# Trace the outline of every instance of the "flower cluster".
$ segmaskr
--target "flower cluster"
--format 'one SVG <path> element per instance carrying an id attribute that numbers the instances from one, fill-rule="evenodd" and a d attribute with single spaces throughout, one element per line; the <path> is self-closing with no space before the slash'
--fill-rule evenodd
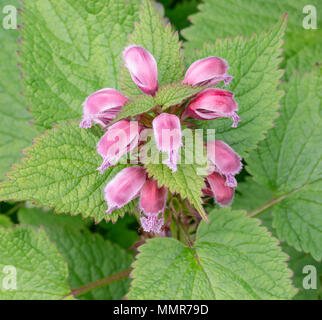
<path id="1" fill-rule="evenodd" d="M 168 154 L 168 159 L 163 162 L 174 172 L 176 171 L 180 148 L 183 147 L 181 129 L 181 124 L 188 118 L 193 118 L 201 120 L 209 120 L 224 117 L 230 117 L 233 121 L 232 127 L 236 127 L 240 119 L 236 113 L 238 107 L 231 92 L 221 89 L 208 87 L 218 85 L 222 80 L 226 86 L 233 77 L 227 74 L 228 65 L 226 61 L 217 57 L 209 57 L 194 62 L 187 70 L 182 84 L 193 86 L 208 86 L 192 97 L 181 114 L 160 113 L 153 119 L 152 124 L 154 136 L 158 150 Z M 122 207 L 139 196 L 139 207 L 142 215 L 141 222 L 143 229 L 147 232 L 160 233 L 164 223 L 163 216 L 167 201 L 168 191 L 166 187 L 160 187 L 154 179 L 149 178 L 143 166 L 132 166 L 122 170 L 106 185 L 104 192 L 104 197 L 108 205 L 107 213 L 111 213 L 115 209 Z M 207 142 L 207 155 L 210 165 L 204 193 L 213 196 L 215 201 L 222 206 L 228 205 L 232 200 L 237 183 L 235 176 L 242 168 L 241 159 L 224 141 L 215 140 Z M 144 123 L 131 121 L 127 118 L 118 121 L 109 126 L 97 146 L 97 151 L 104 159 L 98 170 L 103 173 L 105 169 L 116 164 L 122 156 L 133 150 L 138 146 L 141 133 L 145 128 Z M 90 128 L 93 123 L 98 124 L 105 128 L 111 121 L 115 120 L 117 116 L 129 99 L 115 89 L 107 88 L 98 91 L 90 95 L 83 104 L 83 118 L 80 124 L 80 128 Z M 137 45 L 131 45 L 124 50 L 123 55 L 125 65 L 138 88 L 145 94 L 154 96 L 158 90 L 158 75 L 157 64 L 150 52 Z"/>

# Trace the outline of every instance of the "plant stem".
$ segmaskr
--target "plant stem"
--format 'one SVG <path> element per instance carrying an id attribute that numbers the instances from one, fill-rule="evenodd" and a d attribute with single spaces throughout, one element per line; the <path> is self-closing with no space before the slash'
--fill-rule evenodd
<path id="1" fill-rule="evenodd" d="M 17 204 L 5 213 L 5 215 L 9 216 L 10 215 L 17 211 L 17 209 L 18 209 L 24 205 L 24 202 L 21 202 Z"/>
<path id="2" fill-rule="evenodd" d="M 107 285 L 111 283 L 125 278 L 129 276 L 131 271 L 131 269 L 127 269 L 129 270 L 126 270 L 108 277 L 89 283 L 83 286 L 77 288 L 71 289 L 71 293 L 65 296 L 64 299 L 65 299 L 70 296 L 76 297 L 90 291 Z"/>

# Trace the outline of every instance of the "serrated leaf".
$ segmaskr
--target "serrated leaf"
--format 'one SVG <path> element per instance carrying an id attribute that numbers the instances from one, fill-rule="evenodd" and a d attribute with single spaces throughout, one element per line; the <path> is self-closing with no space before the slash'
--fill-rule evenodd
<path id="1" fill-rule="evenodd" d="M 202 204 L 202 190 L 205 186 L 203 176 L 198 171 L 201 167 L 193 163 L 187 165 L 184 160 L 184 154 L 181 153 L 182 158 L 180 163 L 178 163 L 176 172 L 172 172 L 167 165 L 162 164 L 162 160 L 163 154 L 159 153 L 156 149 L 155 141 L 153 140 L 145 145 L 146 150 L 151 150 L 152 157 L 149 161 L 145 161 L 144 166 L 147 171 L 149 176 L 157 180 L 159 186 L 166 186 L 171 193 L 178 193 L 182 199 L 188 199 L 190 203 L 194 206 L 204 220 L 208 220 Z"/>
<path id="2" fill-rule="evenodd" d="M 69 288 L 67 284 L 68 271 L 66 262 L 65 262 L 55 246 L 49 239 L 44 230 L 36 230 L 19 227 L 11 228 L 4 228 L 0 227 L 0 282 L 2 286 L 8 276 L 14 277 L 14 269 L 8 269 L 7 273 L 5 267 L 10 266 L 16 268 L 16 289 L 6 290 L 3 287 L 0 291 L 0 299 L 11 300 L 32 300 L 61 299 L 70 292 Z"/>
<path id="3" fill-rule="evenodd" d="M 22 16 L 25 24 L 20 33 L 23 39 L 21 57 L 24 79 L 25 95 L 31 104 L 31 112 L 39 126 L 49 128 L 55 123 L 69 119 L 80 118 L 82 110 L 82 104 L 86 97 L 97 90 L 108 87 L 119 89 L 118 80 L 121 63 L 121 54 L 129 33 L 133 30 L 134 22 L 137 18 L 137 1 L 131 1 L 115 0 L 111 1 L 101 0 L 94 1 L 54 0 L 25 0 Z"/>
<path id="4" fill-rule="evenodd" d="M 85 230 L 78 229 L 60 224 L 50 224 L 42 218 L 43 213 L 38 210 L 32 209 L 25 209 L 25 211 L 19 213 L 19 218 L 20 222 L 36 226 L 43 226 L 50 239 L 54 242 L 68 264 L 69 274 L 68 283 L 71 288 L 77 288 L 92 282 L 129 269 L 131 263 L 133 259 L 132 254 L 109 241 L 105 241 L 99 234 L 93 234 Z M 80 299 L 101 300 L 122 299 L 128 290 L 130 282 L 130 278 L 126 278 L 98 289 L 93 290 L 78 297 Z M 36 218 L 38 215 L 39 219 L 28 218 L 28 214 Z"/>
<path id="5" fill-rule="evenodd" d="M 183 79 L 183 73 L 184 69 L 183 56 L 181 50 L 181 45 L 178 38 L 178 34 L 173 31 L 170 24 L 165 25 L 164 21 L 149 0 L 143 0 L 142 3 L 139 16 L 139 22 L 135 27 L 134 33 L 130 35 L 128 43 L 130 45 L 134 44 L 143 46 L 147 50 L 153 55 L 157 63 L 158 71 L 158 76 L 159 86 L 181 80 Z M 142 93 L 133 82 L 127 69 L 124 66 L 121 71 L 121 85 L 123 92 L 129 97 L 133 97 Z"/>
<path id="6" fill-rule="evenodd" d="M 89 130 L 79 129 L 76 121 L 69 124 L 59 125 L 38 138 L 32 148 L 26 151 L 26 157 L 21 165 L 17 165 L 9 175 L 9 180 L 0 184 L 0 201 L 11 199 L 18 200 L 30 200 L 39 205 L 53 207 L 58 212 L 67 212 L 73 215 L 80 214 L 84 217 L 90 217 L 99 223 L 102 219 L 116 221 L 119 215 L 123 216 L 126 211 L 133 210 L 137 202 L 133 201 L 121 209 L 113 211 L 111 215 L 106 214 L 107 205 L 104 200 L 103 190 L 108 181 L 128 165 L 118 165 L 110 168 L 102 175 L 96 170 L 103 159 L 96 153 L 96 146 L 102 134 L 101 130 L 96 127 Z"/>
<path id="7" fill-rule="evenodd" d="M 213 210 L 209 217 L 210 223 L 201 222 L 198 230 L 195 244 L 191 248 L 174 239 L 162 238 L 148 240 L 139 250 L 132 274 L 133 280 L 128 299 L 265 299 L 291 299 L 297 291 L 292 287 L 290 279 L 291 273 L 285 263 L 286 255 L 281 252 L 277 244 L 277 240 L 269 235 L 265 228 L 259 226 L 259 221 L 245 216 L 244 212 L 227 209 Z M 157 272 L 154 270 L 157 264 Z"/>
<path id="8" fill-rule="evenodd" d="M 234 39 L 218 40 L 213 44 L 207 44 L 200 50 L 196 51 L 187 58 L 189 64 L 198 59 L 204 58 L 212 55 L 224 58 L 230 66 L 229 73 L 235 77 L 227 89 L 233 92 L 239 108 L 238 114 L 242 119 L 237 128 L 232 128 L 232 120 L 223 118 L 210 121 L 198 121 L 199 125 L 204 128 L 209 128 L 216 129 L 216 139 L 225 141 L 227 143 L 242 156 L 245 157 L 251 149 L 253 149 L 260 140 L 263 140 L 268 129 L 272 127 L 273 121 L 278 115 L 277 110 L 279 106 L 279 101 L 283 94 L 282 90 L 277 90 L 282 73 L 278 68 L 281 60 L 280 57 L 283 36 L 286 25 L 286 20 L 282 19 L 278 24 L 271 29 L 268 33 L 264 33 L 246 40 L 240 37 Z"/>
<path id="9" fill-rule="evenodd" d="M 141 95 L 129 101 L 126 104 L 113 122 L 113 123 L 118 121 L 119 120 L 124 118 L 141 114 L 147 112 L 151 109 L 156 106 L 155 102 L 152 96 L 148 95 Z"/>
<path id="10" fill-rule="evenodd" d="M 185 85 L 178 83 L 176 84 L 170 84 L 166 85 L 159 89 L 155 96 L 155 99 L 156 105 L 162 106 L 163 110 L 167 109 L 168 107 L 176 105 L 181 103 L 185 100 L 189 98 L 204 89 L 201 87 L 193 87 L 189 85 Z"/>
<path id="11" fill-rule="evenodd" d="M 303 77 L 299 74 L 295 75 L 289 82 L 284 84 L 286 95 L 282 102 L 283 107 L 281 115 L 276 122 L 276 127 L 270 130 L 268 137 L 260 144 L 258 149 L 254 150 L 247 161 L 248 165 L 247 169 L 258 183 L 268 187 L 273 191 L 275 196 L 272 203 L 274 217 L 273 225 L 277 230 L 279 238 L 286 241 L 297 249 L 306 252 L 310 252 L 315 259 L 320 260 L 322 256 L 322 251 L 321 247 L 322 237 L 321 199 L 322 183 L 321 149 L 320 144 L 322 137 L 320 124 L 322 78 L 322 67 L 317 67 L 311 72 Z"/>
<path id="12" fill-rule="evenodd" d="M 286 32 L 285 53 L 284 55 L 288 58 L 301 52 L 302 49 L 314 43 L 320 42 L 322 34 L 321 29 L 305 29 L 303 25 L 304 19 L 309 14 L 303 12 L 303 8 L 308 5 L 312 5 L 316 8 L 317 16 L 317 21 L 321 21 L 322 4 L 320 0 L 313 0 L 308 3 L 306 0 L 279 0 L 278 3 L 274 0 L 227 0 L 223 1 L 219 0 L 204 0 L 199 7 L 200 12 L 190 17 L 193 25 L 182 32 L 184 37 L 188 40 L 185 44 L 185 48 L 191 51 L 202 46 L 204 42 L 213 42 L 219 38 L 234 37 L 241 34 L 244 36 L 252 36 L 255 32 L 259 33 L 267 29 L 278 21 L 281 14 L 287 13 L 289 22 Z M 309 61 L 309 71 L 312 67 L 315 61 Z M 318 57 L 322 58 L 321 50 Z"/>
<path id="13" fill-rule="evenodd" d="M 21 95 L 22 90 L 20 80 L 17 55 L 16 52 L 18 49 L 18 30 L 5 30 L 1 25 L 0 32 L 0 120 L 0 181 L 4 178 L 6 172 L 10 170 L 10 165 L 17 162 L 22 156 L 21 150 L 30 145 L 33 138 L 39 134 L 30 124 L 31 118 L 30 114 L 26 110 L 26 103 Z M 6 1 L 5 5 L 13 5 L 19 8 L 17 0 Z"/>

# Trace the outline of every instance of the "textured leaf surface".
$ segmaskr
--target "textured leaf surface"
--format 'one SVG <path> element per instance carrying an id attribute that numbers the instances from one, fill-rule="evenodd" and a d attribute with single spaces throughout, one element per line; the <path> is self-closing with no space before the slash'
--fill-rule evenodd
<path id="1" fill-rule="evenodd" d="M 6 266 L 12 266 L 16 268 L 16 290 L 0 290 L 0 299 L 13 300 L 17 300 L 22 299 L 26 300 L 51 299 L 60 299 L 70 292 L 67 282 L 68 272 L 67 265 L 60 254 L 57 249 L 47 236 L 44 230 L 36 230 L 19 227 L 13 228 L 4 228 L 0 227 L 0 270 L 3 271 Z M 3 284 L 6 276 L 12 275 L 12 271 L 6 273 L 0 271 L 0 283 Z"/>
<path id="2" fill-rule="evenodd" d="M 133 33 L 129 38 L 128 44 L 130 45 L 134 44 L 143 46 L 147 50 L 153 55 L 157 63 L 158 69 L 158 76 L 159 86 L 181 80 L 183 79 L 183 73 L 184 69 L 183 56 L 181 50 L 181 44 L 178 38 L 178 34 L 174 33 L 170 24 L 165 25 L 164 21 L 149 0 L 143 0 L 141 6 L 138 25 L 137 23 Z M 142 93 L 133 82 L 127 69 L 123 66 L 121 74 L 121 85 L 122 89 L 127 96 L 132 97 Z"/>
<path id="3" fill-rule="evenodd" d="M 92 282 L 128 269 L 134 257 L 125 250 L 116 245 L 104 240 L 100 235 L 91 233 L 85 230 L 81 230 L 62 225 L 56 214 L 54 218 L 59 222 L 50 224 L 42 218 L 44 213 L 38 210 L 32 209 L 26 209 L 22 212 L 19 212 L 19 219 L 21 223 L 44 227 L 49 237 L 56 245 L 68 264 L 69 274 L 68 284 L 72 288 L 77 288 Z M 128 289 L 130 279 L 123 279 L 104 287 L 97 289 L 78 297 L 86 299 L 122 299 Z M 38 215 L 39 220 L 35 219 Z"/>
<path id="4" fill-rule="evenodd" d="M 134 22 L 137 18 L 137 1 L 129 1 L 117 0 L 113 1 L 99 0 L 95 1 L 51 0 L 25 0 L 24 5 L 23 17 L 24 25 L 21 32 L 23 43 L 21 57 L 24 76 L 25 95 L 29 100 L 32 106 L 31 111 L 39 126 L 48 128 L 58 121 L 80 117 L 82 109 L 82 103 L 88 95 L 100 89 L 108 87 L 119 89 L 118 80 L 121 61 L 121 54 L 129 33 L 133 30 Z"/>
<path id="5" fill-rule="evenodd" d="M 230 67 L 228 72 L 235 77 L 227 88 L 234 93 L 239 109 L 238 113 L 242 119 L 237 128 L 231 128 L 232 123 L 232 119 L 218 119 L 210 121 L 199 121 L 200 125 L 205 128 L 216 128 L 216 139 L 223 140 L 236 150 L 241 156 L 245 156 L 249 151 L 255 147 L 258 142 L 263 139 L 266 132 L 272 125 L 273 121 L 277 116 L 277 110 L 279 106 L 279 101 L 283 93 L 281 90 L 277 90 L 282 71 L 278 69 L 280 61 L 280 55 L 283 36 L 286 25 L 285 19 L 283 19 L 267 33 L 255 36 L 248 40 L 245 40 L 239 37 L 232 40 L 228 39 L 224 41 L 219 40 L 214 44 L 207 44 L 200 50 L 196 51 L 187 57 L 189 64 L 198 59 L 214 55 L 226 59 Z"/>
<path id="6" fill-rule="evenodd" d="M 13 223 L 9 217 L 2 214 L 0 214 L 0 226 L 7 227 L 13 226 Z"/>
<path id="7" fill-rule="evenodd" d="M 234 37 L 241 34 L 244 36 L 252 36 L 255 32 L 258 33 L 268 29 L 271 25 L 275 24 L 283 13 L 288 13 L 288 18 L 289 22 L 286 34 L 286 41 L 284 46 L 286 50 L 285 55 L 287 58 L 301 53 L 304 48 L 318 42 L 320 43 L 320 48 L 322 47 L 320 39 L 322 35 L 321 29 L 319 25 L 317 30 L 303 28 L 303 20 L 308 14 L 303 13 L 303 8 L 307 5 L 312 5 L 316 7 L 318 25 L 322 16 L 322 3 L 318 0 L 313 0 L 309 2 L 305 0 L 281 0 L 277 1 L 273 0 L 205 0 L 199 7 L 200 12 L 191 17 L 193 25 L 182 32 L 184 36 L 188 41 L 185 45 L 187 49 L 192 50 L 203 45 L 204 42 L 213 42 L 219 38 Z M 309 61 L 309 71 L 312 67 L 315 61 Z M 320 50 L 319 54 L 320 62 L 322 57 L 322 51 Z"/>
<path id="8" fill-rule="evenodd" d="M 22 156 L 21 150 L 32 144 L 32 139 L 37 136 L 37 132 L 29 123 L 31 117 L 26 110 L 26 103 L 20 93 L 22 92 L 19 74 L 18 61 L 16 52 L 18 49 L 18 30 L 4 30 L 1 25 L 0 32 L 0 181 L 4 178 L 5 173 L 10 170 L 10 165 L 17 162 Z M 6 6 L 8 4 L 17 6 L 17 1 L 5 1 Z"/>
<path id="9" fill-rule="evenodd" d="M 0 201 L 9 199 L 20 200 L 33 200 L 39 205 L 53 207 L 58 212 L 68 212 L 73 215 L 80 214 L 84 217 L 90 217 L 98 222 L 103 219 L 115 221 L 119 215 L 123 216 L 126 211 L 132 209 L 135 205 L 135 201 L 119 210 L 114 211 L 110 216 L 105 213 L 107 206 L 104 200 L 103 190 L 107 182 L 127 165 L 119 165 L 109 168 L 102 176 L 96 169 L 101 163 L 102 159 L 96 152 L 96 146 L 102 133 L 98 127 L 88 130 L 78 129 L 78 123 L 74 123 L 59 125 L 54 129 L 47 132 L 35 142 L 34 146 L 26 151 L 26 157 L 21 165 L 16 166 L 14 171 L 9 174 L 9 181 L 0 184 Z"/>
<path id="10" fill-rule="evenodd" d="M 202 190 L 205 186 L 203 177 L 198 170 L 203 168 L 200 168 L 195 163 L 186 164 L 184 158 L 185 154 L 182 154 L 181 162 L 177 166 L 177 172 L 172 172 L 167 165 L 162 164 L 164 154 L 159 154 L 156 150 L 154 139 L 144 147 L 148 150 L 150 148 L 152 156 L 149 162 L 147 160 L 144 165 L 148 173 L 148 175 L 158 181 L 159 186 L 166 186 L 171 193 L 177 193 L 184 199 L 188 199 L 190 203 L 194 206 L 202 217 L 207 220 L 206 215 L 202 205 Z"/>
<path id="11" fill-rule="evenodd" d="M 119 120 L 124 118 L 141 114 L 147 112 L 154 107 L 155 107 L 155 102 L 152 96 L 148 95 L 140 95 L 132 100 L 128 101 L 126 105 L 123 107 L 121 111 L 113 122 L 115 122 Z"/>
<path id="12" fill-rule="evenodd" d="M 270 236 L 264 228 L 259 226 L 258 220 L 246 217 L 244 212 L 222 209 L 213 211 L 210 215 L 210 225 L 202 221 L 198 230 L 196 241 L 192 249 L 174 239 L 163 238 L 148 240 L 146 244 L 140 247 L 140 252 L 134 264 L 132 275 L 134 279 L 128 297 L 132 299 L 290 299 L 296 292 L 290 281 L 291 272 L 287 269 L 285 261 L 286 257 L 279 249 L 276 239 Z M 155 265 L 159 267 L 155 273 Z"/>
<path id="13" fill-rule="evenodd" d="M 299 74 L 293 77 L 285 86 L 286 95 L 282 102 L 283 107 L 281 115 L 276 122 L 276 127 L 270 130 L 269 135 L 251 155 L 248 161 L 248 170 L 257 182 L 270 188 L 275 194 L 273 226 L 277 229 L 278 238 L 286 241 L 298 250 L 310 252 L 315 259 L 321 259 L 322 255 L 321 245 L 322 241 L 322 220 L 321 211 L 322 171 L 321 160 L 322 152 L 320 147 L 322 136 L 320 120 L 321 116 L 322 68 L 317 66 L 313 71 L 303 77 Z"/>
<path id="14" fill-rule="evenodd" d="M 204 88 L 200 87 L 192 87 L 188 85 L 176 84 L 171 84 L 169 85 L 165 85 L 164 87 L 160 88 L 155 97 L 156 104 L 162 106 L 164 110 L 171 106 L 176 105 L 180 103 L 199 92 Z"/>

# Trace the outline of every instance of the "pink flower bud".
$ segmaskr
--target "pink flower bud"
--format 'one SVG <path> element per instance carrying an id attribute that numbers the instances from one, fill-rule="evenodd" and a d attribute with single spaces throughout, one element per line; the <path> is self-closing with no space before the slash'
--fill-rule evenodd
<path id="1" fill-rule="evenodd" d="M 214 200 L 221 206 L 226 206 L 230 204 L 234 196 L 234 188 L 227 186 L 226 185 L 226 181 L 225 177 L 216 172 L 213 172 L 212 174 L 207 177 L 207 180 L 214 197 Z"/>
<path id="2" fill-rule="evenodd" d="M 132 167 L 128 167 L 119 172 L 107 185 L 104 190 L 105 194 L 104 198 L 108 205 L 107 213 L 111 213 L 114 209 L 122 207 L 134 199 L 138 197 L 143 186 L 146 180 L 146 173 L 144 168 L 136 166 Z"/>
<path id="3" fill-rule="evenodd" d="M 90 128 L 92 125 L 92 121 L 102 126 L 106 125 L 113 120 L 120 111 L 122 106 L 129 100 L 118 91 L 110 88 L 106 88 L 98 91 L 92 94 L 87 98 L 83 104 L 83 118 L 80 124 L 80 128 Z"/>
<path id="4" fill-rule="evenodd" d="M 242 167 L 241 158 L 232 148 L 222 141 L 218 140 L 214 140 L 207 143 L 207 152 L 208 158 L 210 162 L 211 168 L 211 172 L 216 171 L 221 174 L 226 176 L 226 185 L 230 187 L 237 187 L 237 182 L 233 175 L 239 173 Z"/>
<path id="5" fill-rule="evenodd" d="M 225 90 L 213 88 L 208 88 L 197 94 L 195 98 L 189 103 L 188 107 L 184 110 L 183 118 L 191 117 L 202 120 L 209 120 L 224 117 L 230 117 L 233 119 L 233 123 L 232 127 L 237 127 L 238 122 L 242 119 L 234 112 L 238 110 L 238 106 L 233 97 L 233 93 Z"/>
<path id="6" fill-rule="evenodd" d="M 229 84 L 233 77 L 225 72 L 229 69 L 227 62 L 223 59 L 215 56 L 211 56 L 203 59 L 198 60 L 191 64 L 186 73 L 182 84 L 188 84 L 193 86 L 216 85 L 223 80 L 225 85 Z"/>
<path id="7" fill-rule="evenodd" d="M 97 151 L 103 158 L 103 164 L 97 169 L 103 174 L 104 170 L 110 166 L 115 165 L 120 158 L 127 153 L 132 150 L 138 145 L 140 133 L 143 128 L 135 121 L 121 120 L 109 127 L 105 134 L 102 137 L 97 146 Z"/>
<path id="8" fill-rule="evenodd" d="M 155 180 L 147 180 L 141 190 L 140 203 L 140 208 L 144 213 L 148 217 L 142 217 L 141 222 L 143 229 L 147 232 L 151 232 L 160 233 L 161 228 L 164 223 L 163 217 L 157 217 L 161 211 L 163 213 L 166 203 L 168 194 L 168 190 L 164 186 L 160 188 Z"/>
<path id="9" fill-rule="evenodd" d="M 154 58 L 151 53 L 144 49 L 143 47 L 135 45 L 131 45 L 123 51 L 123 57 L 125 61 L 125 65 L 129 71 L 132 79 L 142 92 L 153 96 L 158 89 L 158 79 L 157 64 Z"/>
<path id="10" fill-rule="evenodd" d="M 177 170 L 177 163 L 179 156 L 179 150 L 182 145 L 182 140 L 181 127 L 179 118 L 175 115 L 166 113 L 162 113 L 153 120 L 152 124 L 154 132 L 154 135 L 158 149 L 162 152 L 166 152 L 170 158 L 162 162 L 165 164 L 174 172 Z"/>

